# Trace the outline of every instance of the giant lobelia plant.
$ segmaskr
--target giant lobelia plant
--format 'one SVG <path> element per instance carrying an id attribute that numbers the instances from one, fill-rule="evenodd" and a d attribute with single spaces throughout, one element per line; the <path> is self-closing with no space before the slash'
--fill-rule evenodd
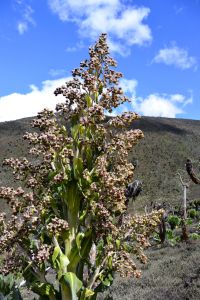
<path id="1" fill-rule="evenodd" d="M 25 280 L 27 287 L 39 295 L 41 299 L 83 300 L 96 299 L 97 294 L 113 282 L 113 271 L 117 271 L 123 276 L 140 276 L 140 272 L 133 261 L 134 257 L 145 263 L 147 259 L 142 250 L 149 245 L 148 238 L 159 222 L 163 211 L 156 211 L 150 214 L 130 216 L 127 212 L 127 200 L 124 193 L 127 185 L 132 179 L 134 168 L 132 164 L 128 162 L 128 153 L 144 134 L 139 130 L 127 130 L 127 126 L 140 117 L 136 113 L 130 112 L 110 118 L 106 117 L 105 112 L 110 112 L 127 100 L 118 84 L 122 74 L 113 70 L 117 63 L 109 55 L 105 34 L 102 34 L 96 44 L 89 49 L 89 60 L 82 61 L 79 68 L 72 71 L 73 78 L 55 91 L 55 95 L 62 94 L 65 98 L 65 102 L 56 106 L 57 113 L 44 109 L 32 123 L 36 129 L 34 133 L 28 133 L 23 137 L 30 142 L 30 153 L 37 156 L 29 162 L 26 158 L 20 159 L 13 158 L 5 160 L 5 165 L 12 166 L 16 179 L 21 180 L 23 184 L 16 189 L 9 187 L 0 187 L 0 197 L 6 199 L 12 210 L 12 216 L 8 221 L 4 214 L 0 214 L 0 247 L 4 260 L 0 272 L 5 275 L 11 273 L 21 273 Z"/>

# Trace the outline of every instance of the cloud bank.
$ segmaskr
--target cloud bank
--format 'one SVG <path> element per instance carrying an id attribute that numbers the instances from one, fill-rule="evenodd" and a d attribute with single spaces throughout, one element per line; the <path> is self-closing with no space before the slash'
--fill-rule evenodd
<path id="1" fill-rule="evenodd" d="M 72 77 L 64 77 L 58 79 L 50 80 L 46 80 L 42 82 L 41 88 L 34 85 L 30 85 L 30 91 L 27 93 L 14 93 L 0 97 L 0 122 L 35 116 L 40 111 L 47 108 L 54 110 L 57 103 L 65 101 L 64 97 L 60 95 L 56 97 L 54 94 L 55 89 L 63 84 Z M 118 109 L 114 110 L 113 115 L 129 110 L 132 110 L 146 116 L 167 117 L 175 118 L 178 114 L 182 114 L 186 105 L 192 103 L 192 93 L 188 96 L 179 93 L 173 94 L 165 94 L 153 93 L 144 98 L 137 96 L 136 91 L 138 83 L 136 79 L 126 79 L 124 78 L 119 82 L 125 94 L 131 99 L 131 105 L 126 103 L 120 106 Z"/>
<path id="2" fill-rule="evenodd" d="M 110 49 L 123 55 L 128 55 L 128 47 L 134 45 L 134 44 L 141 45 L 151 42 L 152 38 L 151 30 L 147 24 L 144 24 L 144 20 L 149 16 L 150 9 L 144 6 L 138 7 L 131 5 L 124 5 L 122 0 L 84 0 L 86 1 L 78 0 L 75 1 L 71 0 L 48 0 L 49 6 L 53 13 L 59 16 L 61 21 L 70 21 L 76 23 L 79 29 L 79 34 L 83 37 L 88 37 L 95 39 L 101 32 L 107 32 L 110 38 L 109 43 Z"/>
<path id="3" fill-rule="evenodd" d="M 53 92 L 54 92 L 56 88 L 60 86 L 70 79 L 70 77 L 64 78 L 53 80 L 49 80 L 43 81 L 41 89 L 34 85 L 30 85 L 30 92 L 25 94 L 19 93 L 14 93 L 1 97 L 0 98 L 0 122 L 19 119 L 21 118 L 35 116 L 40 111 L 45 108 L 48 108 L 54 110 L 57 103 L 66 100 L 61 96 L 55 96 Z"/>

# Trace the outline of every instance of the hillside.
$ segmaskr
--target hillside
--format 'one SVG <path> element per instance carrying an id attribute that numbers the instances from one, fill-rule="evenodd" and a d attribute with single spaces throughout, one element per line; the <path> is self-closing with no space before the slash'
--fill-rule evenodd
<path id="1" fill-rule="evenodd" d="M 182 196 L 182 189 L 177 172 L 181 173 L 186 181 L 189 182 L 188 177 L 185 171 L 185 162 L 188 157 L 196 161 L 200 158 L 200 121 L 180 119 L 159 118 L 147 117 L 143 117 L 141 120 L 137 121 L 133 124 L 133 128 L 139 128 L 144 132 L 145 138 L 136 145 L 131 156 L 131 159 L 138 159 L 138 167 L 136 168 L 135 177 L 143 181 L 143 192 L 140 198 L 141 207 L 143 206 L 151 201 L 163 202 L 164 201 L 175 204 L 179 204 Z M 200 187 L 190 182 L 190 186 L 188 190 L 188 199 L 193 200 L 200 197 Z M 198 163 L 195 163 L 195 167 L 197 167 Z"/>
<path id="2" fill-rule="evenodd" d="M 138 143 L 134 148 L 130 157 L 132 161 L 137 160 L 138 164 L 135 173 L 135 179 L 139 179 L 143 181 L 143 191 L 134 205 L 143 209 L 145 204 L 156 201 L 161 202 L 166 201 L 170 203 L 180 203 L 182 194 L 182 189 L 177 174 L 180 169 L 184 175 L 185 169 L 185 162 L 188 157 L 194 160 L 198 160 L 200 156 L 200 121 L 180 119 L 159 118 L 149 117 L 143 117 L 142 119 L 133 123 L 131 127 L 140 129 L 144 132 L 145 138 Z M 14 121 L 0 123 L 0 185 L 5 185 L 9 184 L 11 179 L 10 172 L 2 168 L 2 162 L 4 158 L 12 156 L 17 157 L 25 156 L 27 152 L 27 145 L 22 137 L 25 132 L 33 129 L 30 126 L 31 118 Z M 200 186 L 191 183 L 188 192 L 188 199 L 191 200 L 198 198 L 200 194 Z M 188 180 L 186 175 L 186 180 Z"/>

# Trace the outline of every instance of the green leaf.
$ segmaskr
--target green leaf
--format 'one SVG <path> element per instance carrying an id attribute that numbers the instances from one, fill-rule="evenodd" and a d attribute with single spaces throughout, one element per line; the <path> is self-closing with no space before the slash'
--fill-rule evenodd
<path id="1" fill-rule="evenodd" d="M 63 190 L 62 185 L 58 185 L 57 188 L 58 194 L 61 194 Z"/>
<path id="2" fill-rule="evenodd" d="M 78 157 L 76 159 L 75 157 L 73 161 L 74 177 L 77 179 L 82 174 L 83 170 L 83 162 L 82 158 Z"/>
<path id="3" fill-rule="evenodd" d="M 69 226 L 71 227 L 75 227 L 77 224 L 79 215 L 80 199 L 80 192 L 78 188 L 78 186 L 75 180 L 71 182 L 70 182 L 66 189 L 64 201 L 66 202 L 68 210 L 68 218 Z"/>
<path id="4" fill-rule="evenodd" d="M 100 84 L 99 87 L 99 94 L 101 94 L 103 90 L 103 84 Z"/>
<path id="5" fill-rule="evenodd" d="M 63 254 L 61 254 L 60 257 L 60 268 L 63 274 L 65 274 L 67 271 L 67 266 L 68 266 L 70 262 L 67 256 Z"/>
<path id="6" fill-rule="evenodd" d="M 51 285 L 44 283 L 43 282 L 40 286 L 40 288 L 44 295 L 48 295 L 46 296 L 50 295 L 52 287 L 51 286 Z"/>
<path id="7" fill-rule="evenodd" d="M 112 236 L 113 235 L 109 234 L 106 236 L 107 243 L 110 244 L 112 241 Z"/>
<path id="8" fill-rule="evenodd" d="M 15 283 L 15 280 L 13 275 L 11 274 L 6 276 L 0 275 L 0 293 L 1 291 L 4 295 L 8 295 L 11 292 L 13 287 L 14 287 Z"/>
<path id="9" fill-rule="evenodd" d="M 80 221 L 83 221 L 86 216 L 87 212 L 87 210 L 83 210 L 79 218 Z"/>
<path id="10" fill-rule="evenodd" d="M 111 274 L 108 274 L 106 277 L 102 276 L 99 277 L 103 284 L 104 285 L 108 287 L 112 284 L 113 280 L 113 278 Z"/>
<path id="11" fill-rule="evenodd" d="M 32 286 L 32 290 L 37 293 L 41 296 L 46 296 L 55 295 L 55 293 L 54 289 L 52 285 L 48 283 L 36 283 Z"/>
<path id="12" fill-rule="evenodd" d="M 92 148 L 89 146 L 87 146 L 86 149 L 85 154 L 86 152 L 86 157 L 88 164 L 88 168 L 92 168 L 93 156 Z"/>
<path id="13" fill-rule="evenodd" d="M 98 103 L 98 101 L 99 93 L 97 92 L 94 93 L 95 97 L 95 102 Z"/>
<path id="14" fill-rule="evenodd" d="M 188 225 L 192 225 L 193 224 L 193 220 L 190 218 L 189 217 L 186 221 L 187 226 Z"/>
<path id="15" fill-rule="evenodd" d="M 166 231 L 167 237 L 168 240 L 173 240 L 174 238 L 174 234 L 172 230 L 169 229 Z"/>
<path id="16" fill-rule="evenodd" d="M 98 252 L 102 252 L 104 247 L 104 243 L 103 239 L 102 239 L 98 242 L 97 247 Z"/>
<path id="17" fill-rule="evenodd" d="M 76 242 L 78 250 L 80 251 L 81 247 L 81 243 L 85 235 L 83 232 L 79 232 L 77 236 L 76 237 Z"/>
<path id="18" fill-rule="evenodd" d="M 133 249 L 132 248 L 129 243 L 125 242 L 124 244 L 123 242 L 123 247 L 125 251 L 129 252 Z"/>
<path id="19" fill-rule="evenodd" d="M 53 265 L 55 262 L 55 261 L 60 253 L 61 253 L 61 250 L 59 246 L 56 246 L 54 249 L 54 251 L 52 257 Z"/>
<path id="20" fill-rule="evenodd" d="M 50 182 L 57 173 L 56 169 L 55 171 L 49 172 L 48 177 L 48 179 Z"/>
<path id="21" fill-rule="evenodd" d="M 61 132 L 66 135 L 67 135 L 67 130 L 65 126 L 63 126 L 65 125 L 61 126 Z"/>
<path id="22" fill-rule="evenodd" d="M 119 242 L 121 241 L 117 239 L 116 242 L 117 249 L 119 250 L 121 242 Z"/>
<path id="23" fill-rule="evenodd" d="M 85 299 L 93 295 L 94 295 L 94 291 L 93 291 L 90 289 L 86 288 L 85 290 L 84 288 L 83 294 L 82 292 L 84 299 Z"/>
<path id="24" fill-rule="evenodd" d="M 83 260 L 88 258 L 89 253 L 92 245 L 92 232 L 90 228 L 89 230 L 84 233 L 84 237 L 82 238 L 81 247 L 79 250 L 77 245 L 75 245 L 71 251 L 69 258 L 70 262 L 69 269 L 71 270 L 75 270 L 77 266 L 81 259 Z"/>
<path id="25" fill-rule="evenodd" d="M 90 107 L 92 106 L 92 98 L 88 95 L 86 95 L 86 98 L 87 106 Z"/>
<path id="26" fill-rule="evenodd" d="M 113 265 L 112 263 L 113 259 L 112 260 L 112 256 L 109 256 L 108 261 L 108 266 L 111 270 Z"/>
<path id="27" fill-rule="evenodd" d="M 64 278 L 65 283 L 70 287 L 71 292 L 72 300 L 78 300 L 77 294 L 78 292 L 81 288 L 83 284 L 82 285 L 82 281 L 79 280 L 75 273 L 69 272 L 65 274 L 63 278 Z"/>
<path id="28" fill-rule="evenodd" d="M 194 232 L 195 233 L 191 233 L 190 236 L 193 240 L 195 240 L 200 239 L 200 235 L 199 234 Z"/>
<path id="29" fill-rule="evenodd" d="M 63 275 L 62 271 L 60 270 L 58 270 L 57 277 L 59 281 Z"/>
<path id="30" fill-rule="evenodd" d="M 23 274 L 24 279 L 31 283 L 36 282 L 38 281 L 38 277 L 36 272 L 35 272 L 33 268 L 33 264 L 30 262 L 26 268 L 24 269 Z"/>
<path id="31" fill-rule="evenodd" d="M 78 135 L 80 127 L 80 124 L 78 124 L 74 125 L 71 129 L 71 133 L 73 138 L 76 139 Z"/>

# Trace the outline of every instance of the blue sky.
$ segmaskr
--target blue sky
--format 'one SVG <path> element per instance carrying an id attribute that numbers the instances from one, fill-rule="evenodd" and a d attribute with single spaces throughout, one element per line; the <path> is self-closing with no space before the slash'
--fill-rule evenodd
<path id="1" fill-rule="evenodd" d="M 34 115 L 45 107 L 54 108 L 56 103 L 63 100 L 54 97 L 53 92 L 56 87 L 62 84 L 70 77 L 72 69 L 78 66 L 81 60 L 87 58 L 89 46 L 93 44 L 101 32 L 107 32 L 111 54 L 118 62 L 118 71 L 123 72 L 124 76 L 121 85 L 127 95 L 131 98 L 132 102 L 121 107 L 118 111 L 133 110 L 143 115 L 154 116 L 200 119 L 200 4 L 200 0 L 78 0 L 0 0 L 0 121 L 6 121 Z"/>

